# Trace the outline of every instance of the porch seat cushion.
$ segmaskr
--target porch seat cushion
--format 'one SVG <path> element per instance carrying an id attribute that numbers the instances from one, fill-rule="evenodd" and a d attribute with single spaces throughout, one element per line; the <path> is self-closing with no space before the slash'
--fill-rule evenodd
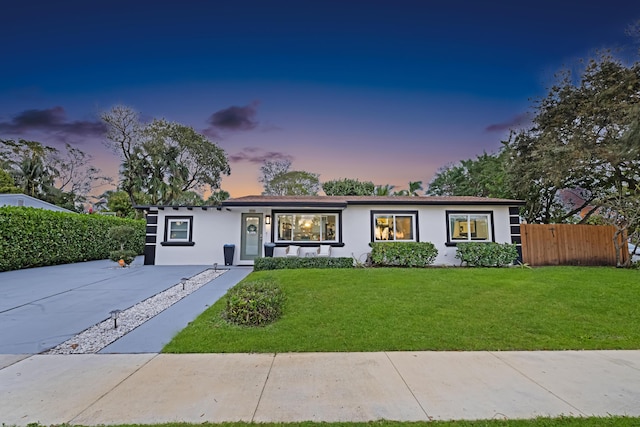
<path id="1" fill-rule="evenodd" d="M 331 251 L 331 246 L 329 245 L 320 245 L 320 246 L 317 251 L 317 256 L 320 257 L 330 257 Z"/>
<path id="2" fill-rule="evenodd" d="M 286 256 L 292 257 L 296 257 L 299 256 L 300 248 L 300 246 L 294 245 L 289 245 L 286 250 Z"/>

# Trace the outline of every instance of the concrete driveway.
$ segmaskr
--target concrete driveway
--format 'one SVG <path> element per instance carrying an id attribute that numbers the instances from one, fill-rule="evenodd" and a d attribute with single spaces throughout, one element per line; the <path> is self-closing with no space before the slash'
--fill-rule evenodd
<path id="1" fill-rule="evenodd" d="M 37 354 L 52 348 L 91 326 L 108 318 L 110 310 L 119 309 L 123 310 L 180 282 L 180 278 L 193 276 L 212 266 L 142 266 L 142 258 L 137 258 L 130 268 L 122 268 L 112 261 L 104 260 L 19 270 L 0 273 L 0 354 Z M 170 308 L 174 314 L 172 319 L 168 309 L 154 319 L 155 329 L 150 325 L 136 333 L 137 341 L 125 335 L 129 344 L 117 346 L 113 343 L 114 352 L 133 352 L 160 351 L 162 342 L 166 342 L 191 320 L 226 292 L 227 289 L 249 273 L 251 269 L 241 269 L 230 275 L 224 274 L 214 281 L 215 285 L 206 285 Z"/>

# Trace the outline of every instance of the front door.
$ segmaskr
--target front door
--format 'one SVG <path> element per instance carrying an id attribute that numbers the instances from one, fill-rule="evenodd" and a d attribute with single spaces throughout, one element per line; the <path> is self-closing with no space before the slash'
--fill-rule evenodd
<path id="1" fill-rule="evenodd" d="M 241 219 L 242 223 L 241 242 L 240 260 L 252 260 L 262 255 L 262 214 L 243 213 Z"/>

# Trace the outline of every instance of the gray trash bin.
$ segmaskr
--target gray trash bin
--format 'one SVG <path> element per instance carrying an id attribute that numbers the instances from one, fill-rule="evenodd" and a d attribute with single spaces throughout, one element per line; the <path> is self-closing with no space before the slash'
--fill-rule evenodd
<path id="1" fill-rule="evenodd" d="M 235 245 L 233 244 L 225 244 L 223 248 L 224 252 L 224 258 L 226 267 L 227 266 L 229 266 L 233 265 L 234 254 L 235 250 Z"/>
<path id="2" fill-rule="evenodd" d="M 268 242 L 264 244 L 264 256 L 267 257 L 273 257 L 274 253 L 274 248 L 276 247 L 275 243 Z"/>

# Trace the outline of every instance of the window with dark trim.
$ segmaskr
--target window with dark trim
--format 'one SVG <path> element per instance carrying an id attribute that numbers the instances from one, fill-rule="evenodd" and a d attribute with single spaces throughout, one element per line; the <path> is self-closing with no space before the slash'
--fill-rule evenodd
<path id="1" fill-rule="evenodd" d="M 273 211 L 273 224 L 272 228 L 273 242 L 278 243 L 312 243 L 316 244 L 321 243 L 332 244 L 341 243 L 342 239 L 341 226 L 341 211 Z"/>
<path id="2" fill-rule="evenodd" d="M 493 211 L 446 211 L 447 231 L 447 244 L 452 245 L 462 242 L 490 242 L 494 241 Z"/>
<path id="3" fill-rule="evenodd" d="M 167 216 L 165 218 L 164 241 L 160 243 L 165 246 L 193 246 L 194 244 L 192 239 L 193 233 L 193 216 Z"/>
<path id="4" fill-rule="evenodd" d="M 371 211 L 371 241 L 375 242 L 390 241 L 419 241 L 418 230 L 418 211 Z"/>

